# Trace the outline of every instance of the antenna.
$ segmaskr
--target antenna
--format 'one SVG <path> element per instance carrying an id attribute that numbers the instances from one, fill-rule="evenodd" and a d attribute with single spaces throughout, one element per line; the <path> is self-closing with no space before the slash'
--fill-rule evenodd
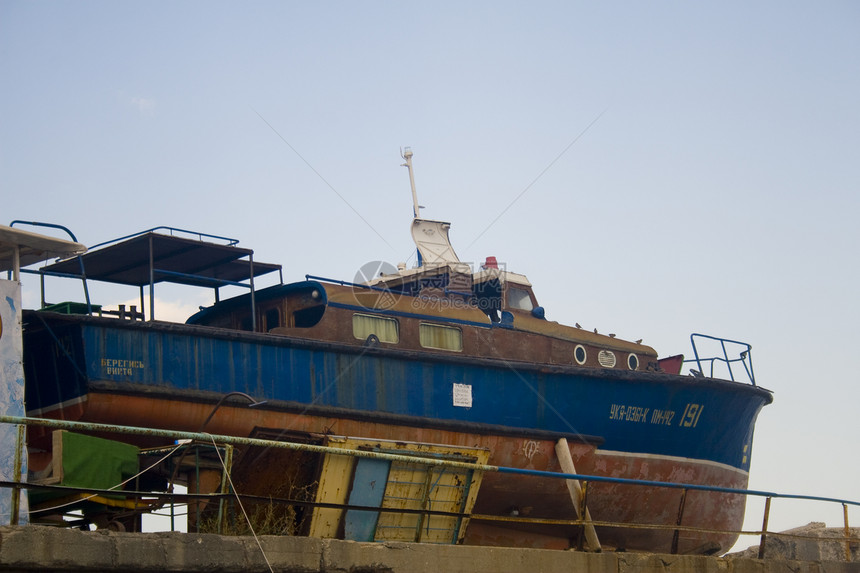
<path id="1" fill-rule="evenodd" d="M 420 206 L 418 202 L 416 189 L 414 179 L 413 169 L 411 160 L 413 155 L 412 151 L 410 147 L 401 148 L 401 156 L 407 162 L 401 165 L 407 167 L 409 173 L 411 189 L 413 201 L 413 210 L 414 218 L 416 219 L 420 218 Z"/>

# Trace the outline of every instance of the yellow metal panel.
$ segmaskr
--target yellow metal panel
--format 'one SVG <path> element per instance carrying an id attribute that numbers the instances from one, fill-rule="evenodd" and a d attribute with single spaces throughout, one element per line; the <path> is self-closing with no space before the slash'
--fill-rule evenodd
<path id="1" fill-rule="evenodd" d="M 316 496 L 316 502 L 324 503 L 345 504 L 350 488 L 355 459 L 354 457 L 339 455 L 325 455 Z M 314 507 L 309 534 L 311 537 L 330 538 L 336 538 L 343 511 L 339 509 Z"/>
<path id="2" fill-rule="evenodd" d="M 423 464 L 416 460 L 416 463 L 392 462 L 382 508 L 424 510 L 468 513 L 472 510 L 481 483 L 482 472 L 472 471 L 470 480 L 468 470 Z M 460 525 L 457 539 L 453 539 L 459 521 L 456 517 L 386 512 L 382 512 L 379 517 L 375 539 L 379 541 L 389 540 L 416 541 L 435 543 L 450 543 L 458 541 L 465 535 L 468 519 L 463 519 Z M 485 465 L 490 457 L 488 449 L 442 445 L 328 436 L 327 445 L 348 449 L 359 449 L 431 458 L 448 458 Z M 346 503 L 352 483 L 355 458 L 338 455 L 326 455 L 322 468 L 316 502 Z M 344 510 L 314 508 L 310 535 L 318 537 L 336 537 Z"/>
<path id="3" fill-rule="evenodd" d="M 403 464 L 397 463 L 392 466 L 383 504 L 384 508 L 442 511 L 459 513 L 463 507 L 467 512 L 471 509 L 464 501 L 464 496 L 474 488 L 479 486 L 480 476 L 473 478 L 472 483 L 466 483 L 469 472 L 457 469 L 428 466 L 421 464 Z M 455 517 L 409 513 L 383 513 L 380 517 L 377 529 L 376 539 L 380 541 L 388 540 L 417 541 L 432 543 L 452 543 L 456 541 L 452 538 L 460 519 Z M 459 538 L 465 533 L 464 523 L 460 528 Z"/>

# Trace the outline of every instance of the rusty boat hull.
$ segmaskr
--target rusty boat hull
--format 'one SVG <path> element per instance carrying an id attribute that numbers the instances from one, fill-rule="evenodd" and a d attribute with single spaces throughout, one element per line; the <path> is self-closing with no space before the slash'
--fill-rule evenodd
<path id="1" fill-rule="evenodd" d="M 353 345 L 205 326 L 135 321 L 31 311 L 25 314 L 25 356 L 28 415 L 92 422 L 195 431 L 205 424 L 207 433 L 241 436 L 262 435 L 314 439 L 333 434 L 385 440 L 401 440 L 489 449 L 491 465 L 538 471 L 561 472 L 554 446 L 565 437 L 580 474 L 741 489 L 747 486 L 754 425 L 758 412 L 773 399 L 768 391 L 748 384 L 656 372 L 628 372 L 566 365 L 538 364 L 416 352 L 370 345 Z M 588 484 L 587 504 L 603 544 L 628 550 L 667 551 L 676 543 L 678 552 L 706 552 L 731 547 L 744 518 L 744 497 L 739 494 L 594 482 Z M 574 546 L 583 528 L 566 522 L 577 519 L 563 480 L 536 476 L 486 473 L 462 543 L 557 548 Z M 266 398 L 266 404 L 250 409 L 225 403 L 210 420 L 214 404 L 231 391 Z M 672 532 L 680 517 L 681 525 L 704 530 Z M 663 529 L 624 527 L 628 524 L 661 525 Z M 33 432 L 30 445 L 39 447 L 39 436 Z"/>

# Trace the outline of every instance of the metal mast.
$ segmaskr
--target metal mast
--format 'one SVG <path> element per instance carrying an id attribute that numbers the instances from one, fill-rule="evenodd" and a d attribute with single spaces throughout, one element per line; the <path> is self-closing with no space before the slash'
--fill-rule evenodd
<path id="1" fill-rule="evenodd" d="M 409 174 L 411 188 L 413 200 L 413 208 L 414 218 L 416 219 L 420 218 L 420 207 L 417 196 L 411 159 L 412 159 L 413 154 L 410 147 L 406 147 L 401 151 L 401 155 L 406 162 L 401 165 L 407 167 Z"/>

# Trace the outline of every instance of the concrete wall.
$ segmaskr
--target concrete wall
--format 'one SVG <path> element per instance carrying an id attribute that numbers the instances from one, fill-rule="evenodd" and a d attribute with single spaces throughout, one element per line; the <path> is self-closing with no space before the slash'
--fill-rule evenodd
<path id="1" fill-rule="evenodd" d="M 846 559 L 845 528 L 827 528 L 825 523 L 813 522 L 804 526 L 778 533 L 769 533 L 765 545 L 764 557 L 788 560 L 811 561 L 842 561 Z M 850 559 L 860 567 L 860 542 L 852 541 L 850 545 Z M 759 552 L 759 546 L 754 546 L 742 552 L 730 555 L 734 557 L 757 557 Z M 856 540 L 860 539 L 860 528 L 851 528 L 848 533 L 850 538 Z"/>
<path id="2" fill-rule="evenodd" d="M 395 543 L 359 543 L 333 540 L 272 536 L 261 537 L 258 542 L 252 537 L 230 537 L 200 534 L 168 533 L 118 533 L 102 530 L 94 532 L 34 526 L 0 527 L 0 571 L 11 572 L 162 572 L 250 573 L 274 571 L 286 573 L 437 573 L 441 572 L 496 573 L 580 573 L 687 573 L 860 573 L 860 563 L 810 562 L 618 553 L 591 554 L 578 552 Z"/>

